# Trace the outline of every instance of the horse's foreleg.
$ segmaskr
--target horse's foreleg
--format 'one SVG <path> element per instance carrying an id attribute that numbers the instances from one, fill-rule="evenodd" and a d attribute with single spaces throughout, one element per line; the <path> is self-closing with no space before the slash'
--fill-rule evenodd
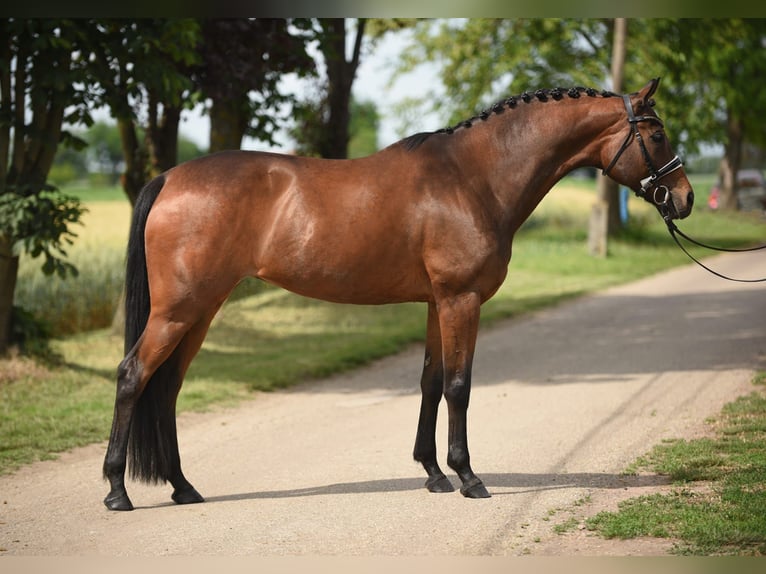
<path id="1" fill-rule="evenodd" d="M 413 454 L 415 460 L 422 464 L 428 475 L 426 486 L 430 492 L 453 492 L 454 488 L 442 471 L 437 462 L 437 455 L 435 438 L 438 407 L 442 397 L 442 391 L 444 382 L 442 356 L 442 346 L 438 315 L 434 303 L 429 303 L 424 367 L 421 379 L 421 387 L 422 397 L 415 446 Z"/>
<path id="2" fill-rule="evenodd" d="M 471 370 L 478 329 L 480 306 L 479 296 L 473 292 L 439 300 L 438 311 L 441 333 L 444 370 L 444 394 L 448 408 L 449 423 L 448 439 L 449 443 L 448 464 L 458 475 L 462 482 L 461 493 L 468 498 L 485 498 L 490 496 L 483 483 L 472 471 L 467 441 L 467 414 L 471 385 Z"/>

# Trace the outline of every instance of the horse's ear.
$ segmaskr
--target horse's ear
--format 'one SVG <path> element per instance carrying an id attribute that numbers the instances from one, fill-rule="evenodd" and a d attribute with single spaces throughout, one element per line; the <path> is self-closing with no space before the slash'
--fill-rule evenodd
<path id="1" fill-rule="evenodd" d="M 638 93 L 638 99 L 636 103 L 636 109 L 642 109 L 645 105 L 649 107 L 654 105 L 654 101 L 651 98 L 658 88 L 660 82 L 660 78 L 654 78 L 647 83 Z"/>
<path id="2" fill-rule="evenodd" d="M 660 77 L 654 78 L 644 87 L 644 90 L 648 90 L 646 94 L 644 95 L 644 99 L 648 100 L 656 91 L 658 87 L 660 82 Z"/>

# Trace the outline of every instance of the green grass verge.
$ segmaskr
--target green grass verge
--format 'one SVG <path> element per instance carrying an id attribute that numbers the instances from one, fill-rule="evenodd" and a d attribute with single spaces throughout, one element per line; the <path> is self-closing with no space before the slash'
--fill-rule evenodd
<path id="1" fill-rule="evenodd" d="M 649 495 L 627 500 L 620 505 L 618 511 L 600 513 L 586 521 L 587 527 L 607 538 L 629 538 L 644 536 L 677 539 L 674 553 L 697 555 L 766 555 L 766 388 L 766 373 L 756 379 L 757 390 L 728 404 L 717 419 L 710 422 L 714 435 L 708 438 L 672 441 L 659 445 L 634 465 L 630 470 L 647 469 L 670 476 L 676 485 L 670 493 Z"/>
<path id="2" fill-rule="evenodd" d="M 245 281 L 217 316 L 202 350 L 189 371 L 178 405 L 180 411 L 206 409 L 233 404 L 252 395 L 253 390 L 270 390 L 355 367 L 390 354 L 424 338 L 426 309 L 423 303 L 374 307 L 335 305 L 312 300 L 262 286 L 258 281 Z M 593 199 L 592 186 L 565 183 L 551 192 L 516 238 L 512 263 L 505 284 L 482 309 L 482 325 L 544 307 L 569 298 L 648 275 L 688 261 L 669 238 L 663 224 L 650 207 L 631 199 L 631 226 L 623 236 L 610 242 L 610 257 L 597 259 L 587 254 L 586 242 L 587 219 Z M 62 358 L 60 364 L 41 366 L 22 358 L 0 360 L 0 474 L 18 466 L 82 444 L 107 439 L 111 417 L 116 367 L 122 357 L 122 341 L 107 328 L 60 338 L 52 345 Z M 65 282 L 39 296 L 30 296 L 42 317 L 65 313 L 53 306 L 68 298 L 80 307 L 70 315 L 80 320 L 90 306 L 88 291 L 107 292 L 100 278 L 110 276 L 106 268 L 122 270 L 129 212 L 125 212 L 126 201 L 92 201 L 81 239 L 72 250 L 89 285 Z M 682 225 L 683 230 L 709 241 L 729 245 L 755 242 L 764 238 L 764 222 L 756 217 L 711 213 L 702 209 Z M 113 286 L 109 297 L 113 311 L 120 288 Z M 111 317 L 110 310 L 101 313 L 105 325 Z"/>

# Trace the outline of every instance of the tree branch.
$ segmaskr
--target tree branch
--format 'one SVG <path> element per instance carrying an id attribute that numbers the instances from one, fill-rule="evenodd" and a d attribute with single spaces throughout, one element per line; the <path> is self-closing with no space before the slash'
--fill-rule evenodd
<path id="1" fill-rule="evenodd" d="M 361 47 L 367 20 L 366 18 L 359 18 L 358 21 L 353 53 L 352 59 L 349 65 L 351 70 L 352 75 L 354 75 L 359 64 L 361 52 Z"/>

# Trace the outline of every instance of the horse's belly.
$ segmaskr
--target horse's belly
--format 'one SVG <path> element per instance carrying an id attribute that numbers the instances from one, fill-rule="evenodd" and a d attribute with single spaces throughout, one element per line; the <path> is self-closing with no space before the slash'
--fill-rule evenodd
<path id="1" fill-rule="evenodd" d="M 430 284 L 424 271 L 420 271 L 414 265 L 407 269 L 400 266 L 391 266 L 372 257 L 366 260 L 340 265 L 329 258 L 323 262 L 321 258 L 309 262 L 301 258 L 297 258 L 292 263 L 285 258 L 275 265 L 264 265 L 255 275 L 265 281 L 301 295 L 333 302 L 356 304 L 380 304 L 428 300 L 430 296 Z"/>

